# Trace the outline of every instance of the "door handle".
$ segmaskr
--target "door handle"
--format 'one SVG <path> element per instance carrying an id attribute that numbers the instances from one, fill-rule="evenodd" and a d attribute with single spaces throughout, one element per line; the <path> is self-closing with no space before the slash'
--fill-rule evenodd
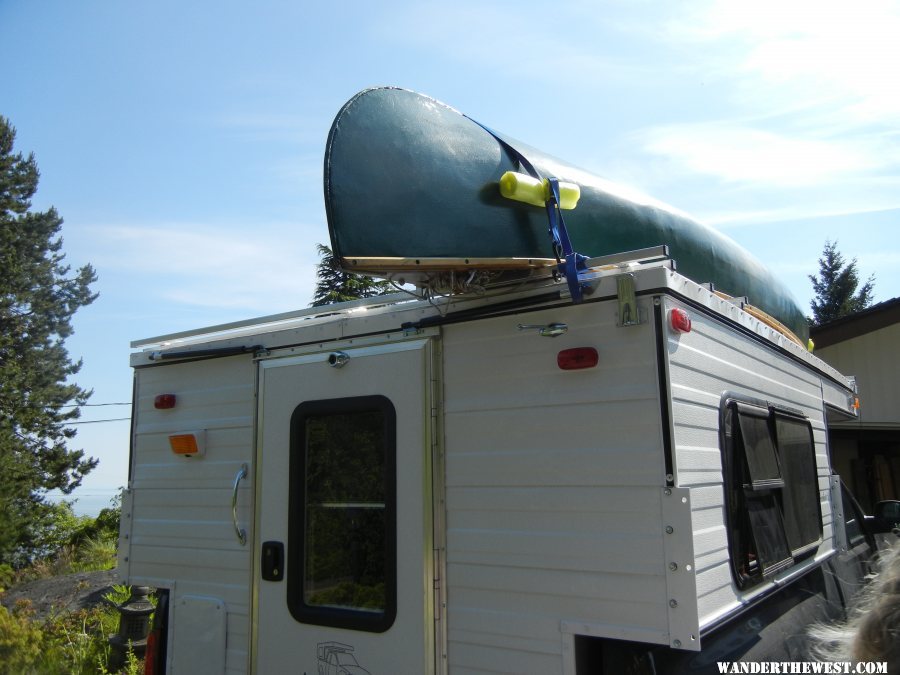
<path id="1" fill-rule="evenodd" d="M 284 576 L 284 546 L 282 542 L 276 541 L 267 541 L 262 544 L 261 575 L 263 580 L 270 581 L 281 581 Z"/>
<path id="2" fill-rule="evenodd" d="M 248 475 L 248 466 L 245 462 L 238 473 L 235 477 L 233 485 L 232 502 L 232 516 L 235 533 L 241 545 L 246 545 L 246 531 L 239 527 L 237 516 L 237 506 L 238 490 L 240 481 Z"/>

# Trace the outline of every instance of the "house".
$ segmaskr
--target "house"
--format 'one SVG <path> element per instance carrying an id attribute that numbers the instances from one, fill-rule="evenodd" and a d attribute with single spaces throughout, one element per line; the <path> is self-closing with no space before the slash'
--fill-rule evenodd
<path id="1" fill-rule="evenodd" d="M 879 500 L 900 498 L 900 361 L 896 351 L 900 344 L 900 297 L 871 306 L 860 312 L 811 329 L 811 337 L 815 344 L 815 354 L 841 372 L 856 376 L 860 403 L 858 420 L 836 421 L 830 424 L 830 438 L 834 468 L 844 479 L 868 513 Z"/>

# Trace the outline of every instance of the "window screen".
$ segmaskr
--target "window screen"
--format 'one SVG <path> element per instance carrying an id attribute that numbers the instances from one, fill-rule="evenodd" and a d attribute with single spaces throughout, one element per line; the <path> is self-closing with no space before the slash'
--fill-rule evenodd
<path id="1" fill-rule="evenodd" d="M 395 415 L 393 407 L 385 397 L 363 397 L 303 403 L 296 409 L 291 421 L 291 480 L 288 600 L 293 617 L 303 622 L 381 632 L 390 627 L 396 612 L 395 493 Z"/>
<path id="2" fill-rule="evenodd" d="M 755 546 L 755 554 L 763 576 L 769 576 L 794 563 L 785 533 L 782 515 L 777 503 L 775 495 L 770 492 L 762 494 L 754 494 L 749 496 L 746 503 Z"/>
<path id="3" fill-rule="evenodd" d="M 796 554 L 820 542 L 822 534 L 821 509 L 815 453 L 810 425 L 806 420 L 775 414 L 775 422 L 777 443 L 785 485 L 782 495 L 785 531 L 791 550 Z"/>
<path id="4" fill-rule="evenodd" d="M 769 426 L 768 417 L 768 410 L 738 404 L 736 408 L 738 413 L 741 436 L 745 457 L 749 470 L 750 486 L 754 489 L 777 487 L 783 487 L 781 472 Z"/>

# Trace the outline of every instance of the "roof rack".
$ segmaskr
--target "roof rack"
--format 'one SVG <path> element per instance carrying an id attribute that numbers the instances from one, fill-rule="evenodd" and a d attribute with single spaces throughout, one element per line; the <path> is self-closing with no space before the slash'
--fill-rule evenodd
<path id="1" fill-rule="evenodd" d="M 130 343 L 131 348 L 147 347 L 194 337 L 232 332 L 250 326 L 270 325 L 299 320 L 310 320 L 322 317 L 351 313 L 362 308 L 369 309 L 419 300 L 404 292 L 378 296 L 291 311 L 206 327 L 136 340 Z"/>

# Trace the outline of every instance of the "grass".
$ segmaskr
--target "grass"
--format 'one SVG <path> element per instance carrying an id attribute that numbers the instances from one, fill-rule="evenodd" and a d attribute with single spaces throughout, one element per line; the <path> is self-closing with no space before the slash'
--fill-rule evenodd
<path id="1" fill-rule="evenodd" d="M 65 545 L 58 550 L 55 555 L 34 561 L 28 566 L 15 570 L 8 566 L 1 566 L 5 569 L 0 569 L 0 592 L 5 588 L 31 581 L 80 572 L 100 571 L 114 569 L 117 563 L 117 539 L 113 534 L 102 533 L 92 537 L 88 537 L 77 545 Z"/>

